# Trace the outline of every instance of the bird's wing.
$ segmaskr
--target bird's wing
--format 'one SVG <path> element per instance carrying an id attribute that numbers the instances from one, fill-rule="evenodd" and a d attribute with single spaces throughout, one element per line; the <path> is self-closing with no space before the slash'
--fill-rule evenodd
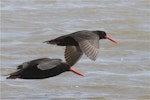
<path id="1" fill-rule="evenodd" d="M 78 40 L 79 45 L 81 49 L 85 54 L 86 55 L 91 59 L 94 60 L 96 60 L 97 54 L 98 56 L 99 42 L 99 38 L 96 34 L 92 34 L 92 35 L 89 33 L 85 34 L 80 34 L 80 36 L 75 36 L 74 38 L 77 42 Z"/>
<path id="2" fill-rule="evenodd" d="M 50 61 L 52 59 L 48 58 L 40 58 L 38 59 L 37 59 L 25 62 L 18 66 L 17 65 L 17 69 L 25 69 L 25 68 L 33 65 L 34 64 L 40 64 L 41 62 Z"/>
<path id="3" fill-rule="evenodd" d="M 80 48 L 79 46 L 66 46 L 65 52 L 65 56 L 66 62 L 69 66 L 73 66 L 81 57 L 83 53 Z"/>
<path id="4" fill-rule="evenodd" d="M 42 62 L 36 66 L 38 67 L 36 68 L 39 68 L 41 70 L 47 70 L 55 67 L 61 63 L 63 61 L 60 59 L 52 59 L 49 61 Z"/>
<path id="5" fill-rule="evenodd" d="M 17 66 L 17 70 L 20 70 L 26 68 L 28 66 L 28 62 L 26 62 L 22 63 L 22 64 Z"/>
<path id="6" fill-rule="evenodd" d="M 30 63 L 34 63 L 39 64 L 43 62 L 49 61 L 53 60 L 49 58 L 38 58 L 40 59 L 35 59 L 28 62 Z"/>
<path id="7" fill-rule="evenodd" d="M 22 65 L 22 69 L 24 69 L 24 68 L 28 67 L 29 63 L 30 62 L 24 62 Z"/>

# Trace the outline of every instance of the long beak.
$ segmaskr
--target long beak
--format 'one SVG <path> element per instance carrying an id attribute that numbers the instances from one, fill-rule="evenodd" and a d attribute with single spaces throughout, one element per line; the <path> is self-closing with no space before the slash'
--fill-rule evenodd
<path id="1" fill-rule="evenodd" d="M 117 41 L 112 39 L 111 37 L 107 36 L 104 38 L 108 39 L 113 42 L 117 44 L 119 43 Z"/>
<path id="2" fill-rule="evenodd" d="M 75 70 L 71 68 L 70 67 L 70 71 L 80 76 L 85 76 L 79 72 L 78 72 Z"/>

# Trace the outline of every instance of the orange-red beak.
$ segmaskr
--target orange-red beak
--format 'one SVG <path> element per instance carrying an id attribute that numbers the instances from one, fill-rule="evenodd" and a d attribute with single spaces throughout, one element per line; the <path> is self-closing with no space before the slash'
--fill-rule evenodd
<path id="1" fill-rule="evenodd" d="M 70 71 L 80 76 L 85 76 L 79 72 L 78 72 L 75 70 L 71 68 L 70 67 Z"/>
<path id="2" fill-rule="evenodd" d="M 108 36 L 104 37 L 107 39 L 108 39 L 113 42 L 117 44 L 118 44 L 118 42 L 110 37 Z"/>

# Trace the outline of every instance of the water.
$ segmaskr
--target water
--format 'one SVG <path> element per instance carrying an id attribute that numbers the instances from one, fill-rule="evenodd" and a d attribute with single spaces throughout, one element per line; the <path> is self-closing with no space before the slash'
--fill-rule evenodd
<path id="1" fill-rule="evenodd" d="M 149 0 L 2 0 L 1 3 L 1 64 L 1 99 L 4 100 L 65 100 L 129 100 L 133 99 L 140 100 L 146 100 L 150 99 L 150 52 L 150 35 L 149 16 L 150 12 L 149 7 Z M 68 34 L 76 31 L 85 30 L 103 30 L 120 43 L 116 45 L 107 40 L 100 40 L 100 47 L 98 59 L 94 62 L 90 60 L 85 56 L 73 67 L 77 70 L 86 75 L 84 78 L 73 74 L 71 72 L 67 72 L 55 77 L 41 80 L 23 80 L 19 79 L 13 80 L 7 80 L 5 74 L 15 71 L 16 66 L 26 61 L 38 58 L 47 57 L 64 59 L 63 53 L 64 51 L 64 47 L 60 47 L 44 44 L 43 41 L 52 39 L 62 35 Z"/>

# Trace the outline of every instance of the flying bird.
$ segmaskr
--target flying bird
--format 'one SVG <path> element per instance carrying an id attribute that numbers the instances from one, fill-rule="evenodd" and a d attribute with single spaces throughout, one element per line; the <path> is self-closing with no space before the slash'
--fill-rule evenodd
<path id="1" fill-rule="evenodd" d="M 51 44 L 55 44 L 59 46 L 66 46 L 64 55 L 65 57 L 66 63 L 71 66 L 73 66 L 80 58 L 83 54 L 83 53 L 92 60 L 96 60 L 98 54 L 99 46 L 99 40 L 102 39 L 108 39 L 113 42 L 117 44 L 117 41 L 114 40 L 107 35 L 106 34 L 104 31 L 95 31 L 81 30 L 83 31 L 78 31 L 70 34 L 61 36 L 57 38 L 47 41 L 45 41 L 46 43 Z"/>
<path id="2" fill-rule="evenodd" d="M 73 69 L 67 64 L 63 62 L 62 61 L 61 59 L 57 59 L 43 58 L 39 58 L 41 59 L 30 60 L 32 61 L 25 62 L 17 67 L 17 71 L 13 73 L 9 74 L 10 75 L 6 78 L 9 79 L 14 79 L 18 78 L 23 79 L 42 79 L 56 76 L 64 72 L 69 71 L 70 71 L 81 76 L 85 76 L 84 75 L 78 72 Z"/>

